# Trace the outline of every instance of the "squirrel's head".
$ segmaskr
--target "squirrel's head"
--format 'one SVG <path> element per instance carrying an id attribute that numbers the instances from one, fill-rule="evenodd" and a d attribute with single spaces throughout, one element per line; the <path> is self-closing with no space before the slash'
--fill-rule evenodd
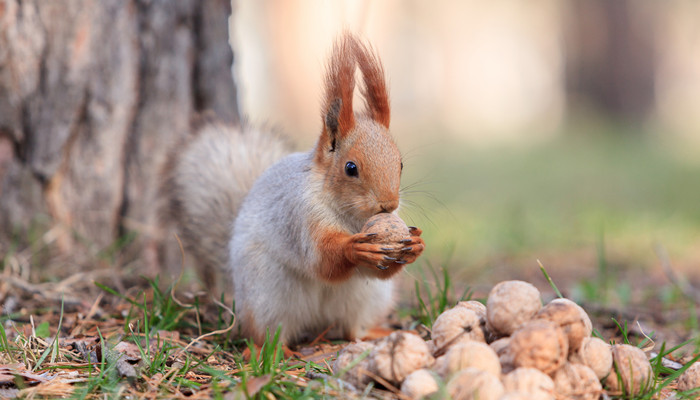
<path id="1" fill-rule="evenodd" d="M 326 81 L 326 96 L 322 113 L 323 128 L 316 147 L 315 162 L 324 175 L 324 186 L 333 196 L 333 202 L 339 206 L 342 213 L 363 221 L 380 212 L 392 212 L 399 207 L 399 191 L 402 166 L 401 155 L 389 132 L 390 109 L 382 65 L 377 56 L 367 47 L 350 34 L 344 34 L 336 44 L 328 66 Z M 366 103 L 364 113 L 356 114 L 353 109 L 354 79 L 355 71 L 358 65 L 363 78 L 361 91 Z"/>

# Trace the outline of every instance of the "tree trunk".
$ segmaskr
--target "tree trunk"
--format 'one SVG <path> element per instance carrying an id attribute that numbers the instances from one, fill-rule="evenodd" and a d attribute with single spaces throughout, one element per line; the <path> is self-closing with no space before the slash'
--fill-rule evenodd
<path id="1" fill-rule="evenodd" d="M 573 95 L 574 101 L 582 101 L 584 105 L 613 119 L 628 123 L 638 124 L 645 121 L 654 103 L 654 14 L 657 6 L 652 2 L 635 2 L 628 0 L 609 1 L 605 0 L 588 0 L 577 2 L 572 2 L 569 7 L 569 16 L 565 38 L 567 42 L 566 50 L 568 91 Z"/>
<path id="2" fill-rule="evenodd" d="M 128 247 L 130 256 L 143 255 L 143 249 L 157 250 L 162 244 L 158 233 L 156 197 L 160 173 L 168 153 L 190 132 L 191 123 L 199 113 L 211 110 L 223 121 L 238 123 L 236 91 L 231 74 L 233 56 L 228 41 L 228 19 L 232 9 L 228 0 L 0 0 L 0 254 L 4 254 L 16 236 L 25 238 L 37 223 L 48 222 L 57 249 L 63 254 L 71 254 L 72 261 L 83 262 L 112 248 L 132 232 L 138 233 Z"/>

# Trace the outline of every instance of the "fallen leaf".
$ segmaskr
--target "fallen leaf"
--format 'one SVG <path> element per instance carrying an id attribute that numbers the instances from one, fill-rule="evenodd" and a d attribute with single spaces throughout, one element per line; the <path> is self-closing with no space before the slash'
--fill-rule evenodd
<path id="1" fill-rule="evenodd" d="M 248 398 L 254 397 L 265 385 L 269 383 L 271 379 L 271 375 L 263 375 L 265 376 L 256 377 L 249 379 L 246 383 L 245 391 Z"/>
<path id="2" fill-rule="evenodd" d="M 26 370 L 24 364 L 11 364 L 9 365 L 0 365 L 0 384 L 14 384 L 15 376 L 19 376 L 23 378 L 27 383 L 44 382 L 48 381 L 49 379 L 42 375 L 39 375 Z"/>

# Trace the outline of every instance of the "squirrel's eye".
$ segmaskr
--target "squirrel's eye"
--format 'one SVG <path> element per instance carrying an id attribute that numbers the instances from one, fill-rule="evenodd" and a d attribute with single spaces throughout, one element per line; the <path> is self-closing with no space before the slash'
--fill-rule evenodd
<path id="1" fill-rule="evenodd" d="M 402 161 L 400 164 L 400 170 L 402 171 L 404 166 Z"/>
<path id="2" fill-rule="evenodd" d="M 345 166 L 345 174 L 351 177 L 358 177 L 358 168 L 354 162 L 350 161 L 348 161 Z"/>

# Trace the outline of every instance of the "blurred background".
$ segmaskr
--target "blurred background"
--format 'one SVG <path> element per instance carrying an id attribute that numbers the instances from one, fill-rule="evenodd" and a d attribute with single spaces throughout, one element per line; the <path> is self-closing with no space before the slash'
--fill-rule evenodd
<path id="1" fill-rule="evenodd" d="M 658 251 L 668 251 L 675 266 L 697 279 L 700 268 L 700 69 L 700 3 L 691 1 L 436 1 L 312 1 L 235 1 L 230 38 L 236 55 L 234 70 L 242 113 L 252 121 L 271 124 L 296 137 L 301 149 L 310 148 L 320 129 L 320 104 L 324 61 L 337 34 L 346 28 L 369 40 L 381 56 L 389 82 L 392 108 L 392 130 L 405 157 L 403 218 L 424 228 L 430 263 L 455 267 L 470 282 L 490 281 L 505 274 L 539 274 L 538 259 L 560 279 L 586 280 L 599 275 L 604 268 L 626 270 L 640 280 L 620 278 L 615 284 L 628 291 L 646 279 L 662 279 Z"/>
<path id="2" fill-rule="evenodd" d="M 29 280 L 58 280 L 77 270 L 110 272 L 116 267 L 152 275 L 179 269 L 183 261 L 174 235 L 160 225 L 158 190 L 168 158 L 192 132 L 192 125 L 207 113 L 234 125 L 243 117 L 254 124 L 267 124 L 293 137 L 301 151 L 311 147 L 320 131 L 320 101 L 325 62 L 334 40 L 342 30 L 351 30 L 370 42 L 382 58 L 390 89 L 393 133 L 404 155 L 402 218 L 423 228 L 428 247 L 422 261 L 408 270 L 407 283 L 446 266 L 460 285 L 486 288 L 502 278 L 540 279 L 538 259 L 574 298 L 594 299 L 609 295 L 623 302 L 679 296 L 678 285 L 669 285 L 670 266 L 683 281 L 700 282 L 700 5 L 699 1 L 605 0 L 376 1 L 108 0 L 0 0 L 0 249 L 4 275 Z"/>

